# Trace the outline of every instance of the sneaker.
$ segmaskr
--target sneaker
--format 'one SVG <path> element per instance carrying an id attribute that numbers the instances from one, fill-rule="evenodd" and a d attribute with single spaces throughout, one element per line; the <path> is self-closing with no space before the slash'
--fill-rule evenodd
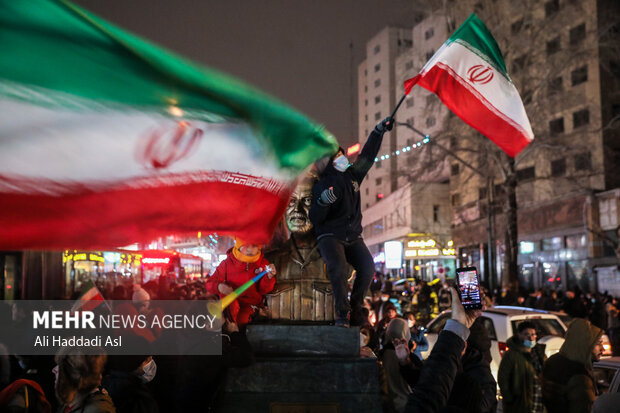
<path id="1" fill-rule="evenodd" d="M 339 327 L 348 328 L 350 327 L 350 324 L 348 319 L 344 318 L 340 318 L 335 321 L 335 326 Z"/>

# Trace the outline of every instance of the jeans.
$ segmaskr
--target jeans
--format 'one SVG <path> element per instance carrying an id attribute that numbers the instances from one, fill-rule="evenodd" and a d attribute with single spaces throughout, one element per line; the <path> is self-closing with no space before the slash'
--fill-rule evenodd
<path id="1" fill-rule="evenodd" d="M 349 312 L 356 316 L 361 312 L 366 291 L 368 290 L 374 274 L 374 261 L 362 238 L 348 242 L 340 240 L 332 236 L 327 236 L 320 239 L 318 244 L 321 255 L 327 266 L 327 272 L 332 286 L 337 319 L 346 319 Z M 348 288 L 347 281 L 350 275 L 348 271 L 348 263 L 357 271 L 352 291 L 350 304 L 347 298 Z M 357 325 L 363 320 L 355 320 Z"/>

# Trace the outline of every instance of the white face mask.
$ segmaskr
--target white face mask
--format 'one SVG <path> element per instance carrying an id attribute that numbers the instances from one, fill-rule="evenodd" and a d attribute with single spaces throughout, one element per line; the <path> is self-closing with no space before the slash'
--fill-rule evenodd
<path id="1" fill-rule="evenodd" d="M 397 357 L 400 361 L 404 361 L 407 359 L 409 352 L 408 346 L 405 344 L 400 344 L 395 347 L 396 358 Z"/>
<path id="2" fill-rule="evenodd" d="M 408 326 L 409 328 L 413 328 L 415 324 L 416 323 L 412 320 L 408 320 Z"/>
<path id="3" fill-rule="evenodd" d="M 343 155 L 340 155 L 333 160 L 333 165 L 336 170 L 340 172 L 344 172 L 350 165 L 350 164 L 347 158 Z"/>
<path id="4" fill-rule="evenodd" d="M 381 299 L 381 301 L 385 302 L 388 301 L 389 297 L 387 296 L 382 296 Z"/>
<path id="5" fill-rule="evenodd" d="M 143 383 L 147 383 L 153 380 L 156 374 L 157 368 L 157 366 L 153 358 L 151 361 L 142 367 L 144 372 L 140 377 Z"/>

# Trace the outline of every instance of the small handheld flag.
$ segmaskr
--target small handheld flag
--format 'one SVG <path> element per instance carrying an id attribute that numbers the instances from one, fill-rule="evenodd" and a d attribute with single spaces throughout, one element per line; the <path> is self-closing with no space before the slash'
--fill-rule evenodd
<path id="1" fill-rule="evenodd" d="M 517 90 L 507 72 L 503 56 L 495 40 L 486 26 L 474 13 L 468 18 L 440 48 L 416 76 L 404 82 L 405 92 L 407 96 L 416 84 L 436 94 L 449 109 L 466 123 L 493 141 L 507 154 L 512 157 L 516 156 L 533 140 L 534 136 L 524 106 Z"/>
<path id="2" fill-rule="evenodd" d="M 221 300 L 221 308 L 216 304 L 212 302 L 208 304 L 208 309 L 211 314 L 220 315 L 220 313 L 234 301 L 242 294 L 252 285 L 259 281 L 263 276 L 269 272 L 268 270 L 264 270 L 248 281 L 226 296 Z"/>

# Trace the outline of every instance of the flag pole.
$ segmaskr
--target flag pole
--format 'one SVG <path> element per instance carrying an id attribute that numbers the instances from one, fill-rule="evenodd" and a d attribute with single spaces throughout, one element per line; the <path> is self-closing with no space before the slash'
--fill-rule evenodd
<path id="1" fill-rule="evenodd" d="M 397 111 L 407 96 L 407 94 L 403 94 L 403 95 L 400 99 L 396 106 L 392 112 L 390 116 L 390 118 L 394 118 L 395 115 Z"/>
<path id="2" fill-rule="evenodd" d="M 394 118 L 395 115 L 397 111 L 402 104 L 405 99 L 411 91 L 412 89 L 419 80 L 420 78 L 420 74 L 419 74 L 414 77 L 406 81 L 404 87 L 405 85 L 405 92 L 390 115 L 390 118 Z"/>

